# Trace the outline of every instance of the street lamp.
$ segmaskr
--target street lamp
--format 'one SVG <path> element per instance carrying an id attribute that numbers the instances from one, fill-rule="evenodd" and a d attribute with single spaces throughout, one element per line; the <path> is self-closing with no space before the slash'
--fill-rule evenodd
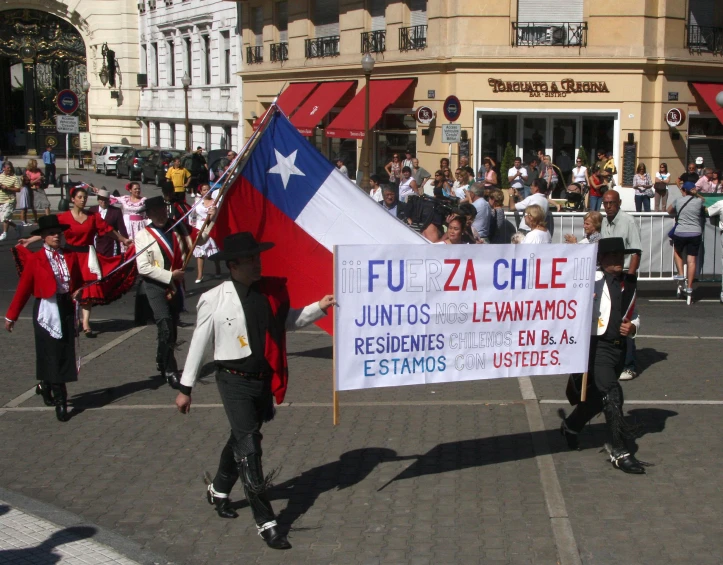
<path id="1" fill-rule="evenodd" d="M 363 186 L 368 192 L 371 188 L 370 179 L 371 146 L 372 142 L 370 132 L 369 116 L 370 112 L 370 78 L 375 64 L 375 60 L 369 53 L 365 53 L 361 61 L 362 69 L 365 75 L 365 118 L 364 120 L 365 134 L 364 158 L 362 170 L 363 178 Z"/>
<path id="2" fill-rule="evenodd" d="M 716 103 L 717 103 L 719 107 L 723 108 L 723 91 L 720 91 L 716 96 Z"/>
<path id="3" fill-rule="evenodd" d="M 185 73 L 181 80 L 183 87 L 184 92 L 185 114 L 185 146 L 186 152 L 190 152 L 191 143 L 189 122 L 188 101 L 188 93 L 189 87 L 191 83 L 191 79 L 188 74 L 189 73 Z"/>

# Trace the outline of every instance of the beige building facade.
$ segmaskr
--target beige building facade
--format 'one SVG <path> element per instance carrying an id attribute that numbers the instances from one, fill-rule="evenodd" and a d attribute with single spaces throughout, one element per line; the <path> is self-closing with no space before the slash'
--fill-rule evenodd
<path id="1" fill-rule="evenodd" d="M 476 171 L 488 155 L 500 163 L 508 143 L 525 162 L 540 149 L 568 171 L 581 145 L 593 160 L 596 151 L 612 151 L 618 167 L 620 184 L 630 181 L 636 165 L 641 162 L 652 172 L 664 161 L 675 176 L 683 172 L 686 161 L 702 155 L 707 166 L 723 168 L 723 111 L 715 97 L 723 88 L 723 2 L 716 0 L 612 0 L 604 3 L 580 0 L 563 3 L 546 0 L 491 0 L 479 3 L 459 0 L 299 0 L 277 1 L 245 0 L 242 4 L 243 65 L 242 69 L 245 135 L 250 135 L 254 122 L 278 95 L 294 83 L 353 81 L 352 90 L 342 95 L 307 135 L 329 159 L 344 154 L 349 170 L 360 168 L 367 142 L 372 144 L 372 172 L 380 172 L 393 155 L 411 148 L 430 173 L 451 150 L 453 167 L 461 154 L 468 153 Z M 384 87 L 370 90 L 384 108 L 380 119 L 371 125 L 371 136 L 339 138 L 337 116 L 348 126 L 349 116 L 343 111 L 366 84 L 360 62 L 364 51 L 375 57 L 371 81 L 411 79 L 411 86 L 392 101 L 383 98 Z M 448 95 L 458 97 L 462 143 L 443 143 L 444 103 Z M 297 110 L 313 104 L 319 85 L 290 108 L 284 108 L 294 122 Z M 419 107 L 428 107 L 436 116 L 430 124 L 419 123 L 414 116 Z M 363 129 L 363 111 L 355 127 Z"/>

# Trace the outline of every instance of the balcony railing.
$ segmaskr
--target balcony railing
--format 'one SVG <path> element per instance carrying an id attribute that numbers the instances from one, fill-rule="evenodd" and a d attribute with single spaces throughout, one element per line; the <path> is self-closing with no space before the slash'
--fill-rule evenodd
<path id="1" fill-rule="evenodd" d="M 288 60 L 288 43 L 284 42 L 270 44 L 270 62 L 277 62 L 284 61 Z"/>
<path id="2" fill-rule="evenodd" d="M 542 23 L 526 22 L 513 22 L 513 46 L 567 46 L 586 47 L 587 41 L 587 22 Z"/>
<path id="3" fill-rule="evenodd" d="M 719 54 L 723 53 L 723 28 L 706 26 L 688 25 L 686 29 L 687 46 L 690 52 L 701 53 L 712 53 Z"/>
<path id="4" fill-rule="evenodd" d="M 339 44 L 340 36 L 336 35 L 305 40 L 305 56 L 307 59 L 312 58 L 317 58 L 335 56 L 339 56 Z"/>
<path id="5" fill-rule="evenodd" d="M 259 63 L 263 62 L 263 46 L 247 46 L 246 53 L 246 62 L 249 64 Z"/>
<path id="6" fill-rule="evenodd" d="M 427 44 L 427 25 L 416 25 L 418 26 L 404 27 L 399 29 L 399 51 L 421 50 L 426 48 Z"/>
<path id="7" fill-rule="evenodd" d="M 376 30 L 378 31 L 362 32 L 361 35 L 361 53 L 380 53 L 386 51 L 386 31 L 382 30 Z"/>

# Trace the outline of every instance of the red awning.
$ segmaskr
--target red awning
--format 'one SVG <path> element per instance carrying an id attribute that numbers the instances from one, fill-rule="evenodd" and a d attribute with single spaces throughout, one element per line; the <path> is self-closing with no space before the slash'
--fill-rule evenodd
<path id="1" fill-rule="evenodd" d="M 723 123 L 723 108 L 719 106 L 716 100 L 716 96 L 723 91 L 723 83 L 691 83 L 694 89 L 702 98 L 721 123 Z"/>
<path id="2" fill-rule="evenodd" d="M 336 138 L 356 138 L 361 139 L 365 137 L 364 123 L 365 109 L 365 86 L 326 129 L 326 136 Z M 369 121 L 370 129 L 374 127 L 388 107 L 394 103 L 413 83 L 415 79 L 394 79 L 392 80 L 373 80 L 370 84 L 370 96 Z"/>
<path id="3" fill-rule="evenodd" d="M 281 94 L 278 98 L 277 103 L 278 106 L 289 118 L 303 101 L 309 96 L 319 83 L 317 82 L 311 82 L 307 83 L 291 83 Z M 260 116 L 253 121 L 253 129 L 257 129 L 263 116 Z"/>
<path id="4" fill-rule="evenodd" d="M 356 86 L 356 81 L 343 81 L 339 82 L 324 82 L 308 97 L 306 101 L 295 113 L 290 122 L 305 136 L 312 136 L 318 123 L 322 120 L 331 109 L 351 88 Z"/>

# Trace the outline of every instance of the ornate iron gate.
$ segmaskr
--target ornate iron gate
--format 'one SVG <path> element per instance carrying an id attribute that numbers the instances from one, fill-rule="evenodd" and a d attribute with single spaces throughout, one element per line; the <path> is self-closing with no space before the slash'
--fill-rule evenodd
<path id="1" fill-rule="evenodd" d="M 83 93 L 83 84 L 86 78 L 86 51 L 82 37 L 72 25 L 57 17 L 41 11 L 24 9 L 0 12 L 5 23 L 0 30 L 0 72 L 9 74 L 10 80 L 0 80 L 0 126 L 5 136 L 0 143 L 10 150 L 25 150 L 30 154 L 43 151 L 47 145 L 57 147 L 59 154 L 64 154 L 65 136 L 56 132 L 55 116 L 61 113 L 56 106 L 57 96 L 61 90 L 69 89 L 75 92 L 79 99 L 79 108 L 75 113 L 79 118 L 80 131 L 87 131 L 86 98 Z M 78 135 L 71 135 L 70 144 L 77 150 L 79 144 Z M 23 129 L 25 134 L 23 143 L 22 134 Z"/>

